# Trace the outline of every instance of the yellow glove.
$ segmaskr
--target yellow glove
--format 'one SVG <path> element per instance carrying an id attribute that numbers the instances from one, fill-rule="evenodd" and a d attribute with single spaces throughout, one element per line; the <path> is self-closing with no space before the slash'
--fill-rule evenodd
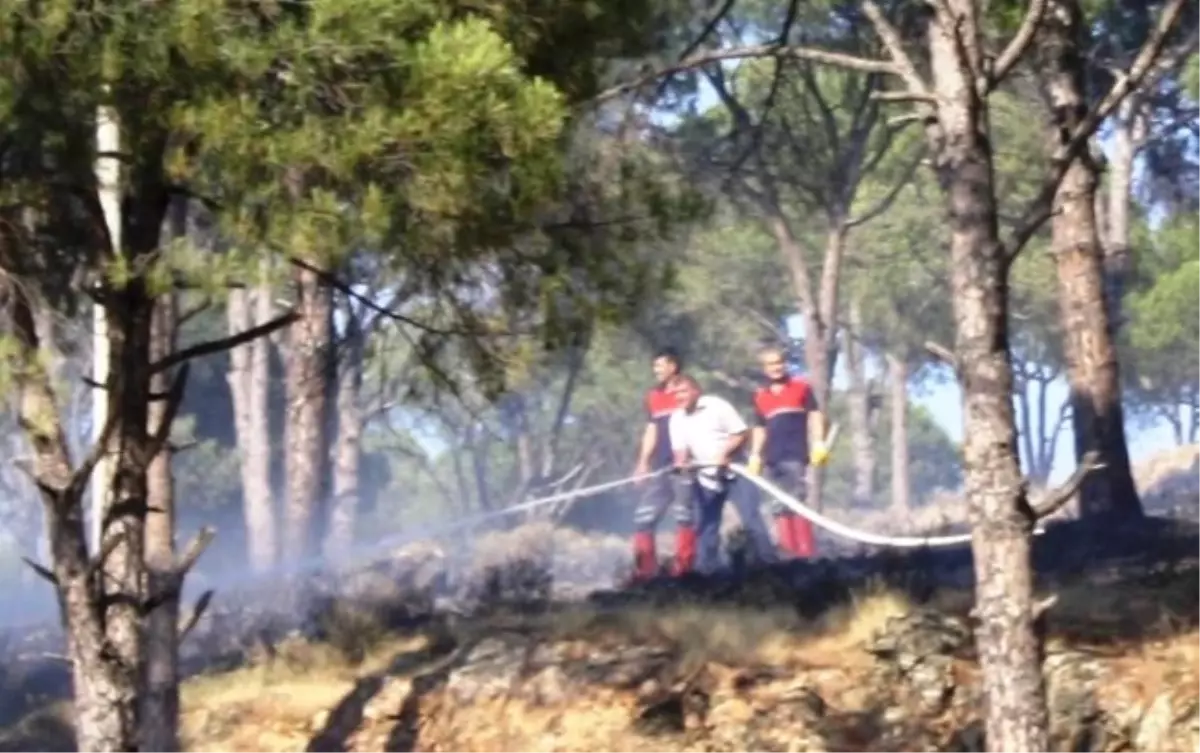
<path id="1" fill-rule="evenodd" d="M 748 474 L 753 476 L 757 476 L 761 475 L 762 469 L 762 458 L 757 454 L 751 454 L 748 459 L 745 467 Z"/>
<path id="2" fill-rule="evenodd" d="M 815 445 L 810 452 L 810 464 L 817 467 L 823 466 L 828 460 L 830 453 L 828 447 L 822 442 Z"/>

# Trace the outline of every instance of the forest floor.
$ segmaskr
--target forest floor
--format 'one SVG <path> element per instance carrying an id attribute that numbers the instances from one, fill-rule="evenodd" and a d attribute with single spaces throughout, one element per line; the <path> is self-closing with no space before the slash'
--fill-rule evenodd
<path id="1" fill-rule="evenodd" d="M 566 600 L 549 597 L 545 581 L 520 557 L 507 570 L 493 568 L 469 609 L 415 608 L 399 590 L 320 601 L 319 630 L 278 632 L 243 642 L 234 660 L 190 662 L 191 676 L 182 688 L 184 749 L 197 751 L 774 750 L 982 750 L 981 689 L 971 633 L 969 553 L 960 550 L 939 555 L 876 553 L 839 563 L 791 564 L 717 580 L 690 579 Z M 1200 750 L 1200 533 L 1193 522 L 1156 519 L 1135 535 L 1063 525 L 1038 540 L 1039 595 L 1057 597 L 1045 614 L 1046 676 L 1055 750 Z M 0 750 L 72 750 L 60 668 L 5 663 L 0 671 L 0 692 L 12 701 L 0 718 Z M 210 633 L 228 632 L 215 615 Z"/>

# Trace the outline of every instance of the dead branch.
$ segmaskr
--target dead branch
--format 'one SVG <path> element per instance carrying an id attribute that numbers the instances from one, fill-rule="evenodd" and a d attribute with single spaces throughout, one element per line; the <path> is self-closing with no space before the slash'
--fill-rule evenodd
<path id="1" fill-rule="evenodd" d="M 958 373 L 960 366 L 957 356 L 951 350 L 940 344 L 933 341 L 925 341 L 924 346 L 925 350 L 939 360 L 950 366 Z"/>
<path id="2" fill-rule="evenodd" d="M 36 562 L 28 557 L 22 557 L 22 561 L 30 567 L 38 575 L 56 587 L 58 587 L 59 583 L 57 578 L 52 571 Z"/>
<path id="3" fill-rule="evenodd" d="M 151 364 L 149 373 L 157 374 L 197 357 L 226 351 L 277 331 L 299 319 L 299 314 L 295 311 L 291 311 L 259 325 L 233 335 L 204 342 L 179 350 Z"/>
<path id="4" fill-rule="evenodd" d="M 207 610 L 216 591 L 210 589 L 203 592 L 196 602 L 191 612 L 186 620 L 182 622 L 178 630 L 178 640 L 181 642 L 191 633 Z"/>
<path id="5" fill-rule="evenodd" d="M 884 213 L 893 205 L 900 192 L 906 187 L 910 185 L 911 179 L 926 158 L 926 149 L 919 149 L 916 154 L 915 159 L 907 166 L 901 178 L 894 181 L 892 186 L 886 195 L 871 208 L 857 216 L 853 217 L 846 221 L 845 226 L 848 230 L 866 223 Z"/>
<path id="6" fill-rule="evenodd" d="M 289 256 L 289 262 L 294 266 L 316 274 L 321 282 L 353 299 L 376 314 L 413 327 L 425 333 L 443 336 L 484 336 L 492 333 L 483 329 L 443 329 L 415 320 L 387 307 L 383 306 L 360 293 L 354 290 L 351 286 L 334 274 L 318 267 L 302 259 Z"/>
<path id="7" fill-rule="evenodd" d="M 1032 42 L 1044 16 L 1048 5 L 1047 0 L 1032 0 L 1016 33 L 994 63 L 992 70 L 985 83 L 986 85 L 983 96 L 999 86 L 1023 56 Z"/>
<path id="8" fill-rule="evenodd" d="M 1044 519 L 1055 512 L 1068 502 L 1077 492 L 1087 475 L 1104 467 L 1104 464 L 1099 462 L 1099 453 L 1093 450 L 1086 453 L 1074 472 L 1062 485 L 1051 491 L 1035 504 L 1031 502 L 1029 506 L 1036 520 Z"/>
<path id="9" fill-rule="evenodd" d="M 193 306 L 180 313 L 176 323 L 176 327 L 180 328 L 189 321 L 205 311 L 211 307 L 212 301 L 211 297 L 206 297 Z"/>
<path id="10" fill-rule="evenodd" d="M 96 467 L 107 452 L 110 443 L 120 424 L 120 414 L 114 411 L 107 415 L 99 437 L 72 475 L 69 481 L 67 491 L 71 498 L 80 493 L 87 486 Z"/>
<path id="11" fill-rule="evenodd" d="M 187 362 L 181 364 L 168 390 L 162 416 L 159 424 L 148 438 L 146 449 L 147 456 L 141 459 L 147 465 L 163 450 L 168 441 L 172 427 L 182 404 L 190 368 Z"/>
<path id="12" fill-rule="evenodd" d="M 644 86 L 659 79 L 703 67 L 715 63 L 731 60 L 774 57 L 810 61 L 858 71 L 903 76 L 902 72 L 893 63 L 814 48 L 781 44 L 776 43 L 746 46 L 723 50 L 708 50 L 691 55 L 674 64 L 647 73 L 631 81 L 606 89 L 591 100 L 592 104 L 598 104 Z"/>
<path id="13" fill-rule="evenodd" d="M 196 535 L 185 549 L 183 554 L 162 576 L 161 584 L 154 592 L 150 593 L 142 605 L 142 614 L 148 614 L 170 600 L 178 598 L 182 591 L 184 578 L 215 537 L 215 530 L 210 527 L 204 527 Z"/>
<path id="14" fill-rule="evenodd" d="M 175 575 L 181 579 L 192 569 L 199 558 L 215 538 L 216 530 L 210 527 L 203 527 L 196 535 L 185 549 L 183 554 L 176 563 L 173 569 Z"/>

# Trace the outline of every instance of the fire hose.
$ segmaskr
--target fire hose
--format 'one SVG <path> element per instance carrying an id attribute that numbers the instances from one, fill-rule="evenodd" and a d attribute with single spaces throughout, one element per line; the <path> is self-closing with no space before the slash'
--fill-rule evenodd
<path id="1" fill-rule="evenodd" d="M 727 468 L 791 510 L 832 534 L 867 545 L 898 548 L 946 547 L 962 545 L 971 541 L 972 535 L 968 533 L 945 535 L 915 536 L 887 535 L 865 531 L 829 518 L 762 476 L 750 473 L 742 463 L 730 463 Z M 664 468 L 647 474 L 641 474 L 532 499 L 503 509 L 470 516 L 426 532 L 419 538 L 433 538 L 494 519 L 598 494 L 651 479 L 676 469 Z M 831 448 L 836 440 L 839 428 L 835 423 L 830 432 L 825 446 Z M 394 545 L 394 538 L 376 543 L 376 547 Z M 414 537 L 410 534 L 404 540 L 411 541 Z M 693 470 L 702 466 L 691 466 Z"/>

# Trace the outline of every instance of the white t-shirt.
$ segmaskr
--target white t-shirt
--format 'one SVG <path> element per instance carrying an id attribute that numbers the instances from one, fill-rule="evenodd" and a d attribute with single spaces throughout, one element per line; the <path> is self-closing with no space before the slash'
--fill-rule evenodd
<path id="1" fill-rule="evenodd" d="M 725 461 L 725 449 L 731 437 L 749 430 L 748 426 L 729 402 L 718 396 L 705 394 L 699 398 L 694 411 L 690 414 L 681 408 L 672 413 L 669 420 L 668 429 L 672 449 L 677 452 L 685 450 L 696 465 L 717 465 Z M 715 467 L 699 470 L 700 483 L 716 483 L 717 473 Z"/>

